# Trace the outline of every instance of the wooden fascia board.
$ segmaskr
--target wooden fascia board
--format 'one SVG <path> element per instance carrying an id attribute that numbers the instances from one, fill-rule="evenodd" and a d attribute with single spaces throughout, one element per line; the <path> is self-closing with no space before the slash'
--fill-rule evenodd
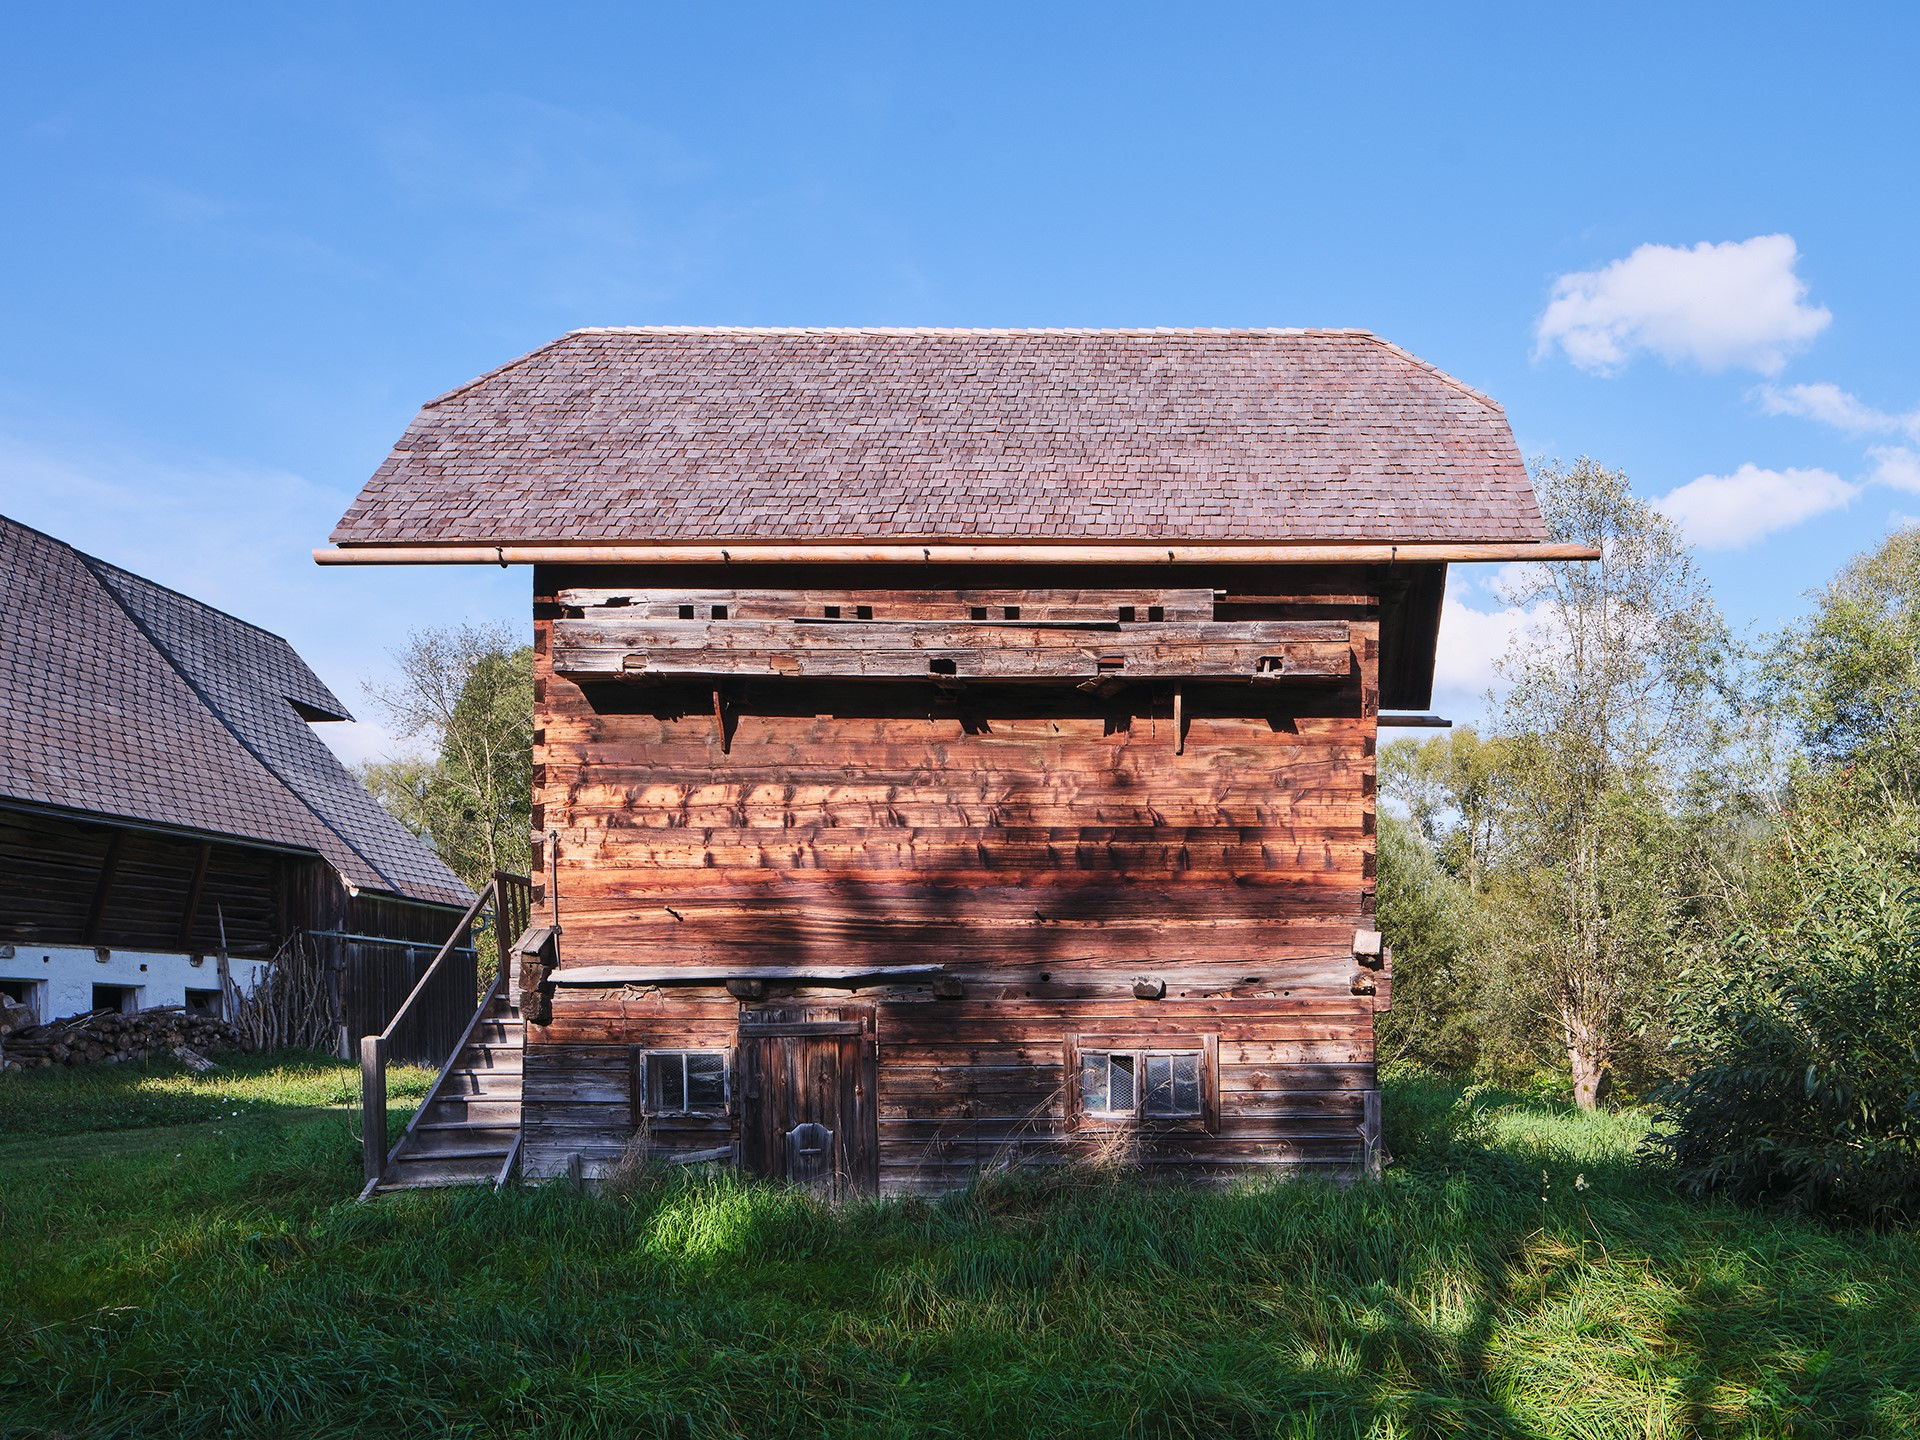
<path id="1" fill-rule="evenodd" d="M 1600 557 L 1596 548 L 1571 544 L 1495 542 L 1349 543 L 1297 544 L 1149 541 L 1127 543 L 913 542 L 852 542 L 820 543 L 709 542 L 661 544 L 522 543 L 482 544 L 350 544 L 313 550 L 315 562 L 324 565 L 471 564 L 681 565 L 828 564 L 1300 564 L 1380 564 L 1436 562 L 1593 560 Z"/>

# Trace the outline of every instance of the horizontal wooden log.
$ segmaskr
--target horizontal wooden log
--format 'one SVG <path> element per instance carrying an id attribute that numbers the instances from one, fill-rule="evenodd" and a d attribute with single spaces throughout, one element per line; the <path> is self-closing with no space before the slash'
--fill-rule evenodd
<path id="1" fill-rule="evenodd" d="M 1042 621 L 1116 621 L 1128 607 L 1135 612 L 1128 620 L 1205 621 L 1213 619 L 1215 592 L 1205 588 L 1021 589 L 821 589 L 790 590 L 656 587 L 563 587 L 554 598 L 567 610 L 621 609 L 632 619 L 713 618 L 714 607 L 724 608 L 729 619 L 840 618 L 848 621 L 1018 619 Z"/>
<path id="2" fill-rule="evenodd" d="M 977 680 L 1210 679 L 1255 682 L 1343 680 L 1353 668 L 1347 624 L 1338 620 L 1122 625 L 1110 633 L 986 623 L 819 624 L 742 620 L 595 620 L 554 621 L 552 639 L 554 672 L 573 679 L 781 677 L 877 680 Z"/>

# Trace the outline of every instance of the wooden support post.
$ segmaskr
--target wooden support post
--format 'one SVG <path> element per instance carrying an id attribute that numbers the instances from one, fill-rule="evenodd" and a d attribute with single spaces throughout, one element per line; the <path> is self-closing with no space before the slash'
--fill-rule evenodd
<path id="1" fill-rule="evenodd" d="M 199 847 L 194 874 L 189 889 L 178 936 L 178 947 L 184 950 L 189 947 L 209 868 L 212 846 L 210 842 L 203 842 Z"/>
<path id="2" fill-rule="evenodd" d="M 1363 1119 L 1361 1128 L 1363 1148 L 1363 1162 L 1367 1178 L 1376 1180 L 1380 1179 L 1382 1168 L 1382 1092 L 1376 1088 L 1363 1092 Z"/>
<path id="3" fill-rule="evenodd" d="M 377 1181 L 383 1172 L 388 1151 L 387 1132 L 386 1041 L 379 1035 L 368 1035 L 361 1039 L 360 1048 L 363 1088 L 363 1157 L 365 1178 L 370 1183 Z"/>
<path id="4" fill-rule="evenodd" d="M 116 829 L 110 836 L 91 902 L 82 938 L 83 945 L 97 944 L 98 935 L 119 861 L 125 832 Z"/>

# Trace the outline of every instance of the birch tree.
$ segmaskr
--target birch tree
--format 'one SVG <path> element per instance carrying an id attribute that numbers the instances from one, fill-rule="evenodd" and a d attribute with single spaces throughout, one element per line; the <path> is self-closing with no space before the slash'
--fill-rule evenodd
<path id="1" fill-rule="evenodd" d="M 432 758 L 404 758 L 363 766 L 360 776 L 384 806 L 433 846 L 450 867 L 477 890 L 495 870 L 526 871 L 530 853 L 531 751 L 533 721 L 532 654 L 504 625 L 418 630 L 395 656 L 399 677 L 392 685 L 366 687 L 400 737 L 426 743 Z"/>
<path id="2" fill-rule="evenodd" d="M 1632 494 L 1627 477 L 1583 458 L 1569 467 L 1545 466 L 1534 480 L 1553 539 L 1596 547 L 1598 560 L 1513 567 L 1500 586 L 1503 598 L 1533 617 L 1499 665 L 1509 687 L 1494 728 L 1505 748 L 1504 823 L 1511 881 L 1504 927 L 1518 983 L 1554 1030 L 1572 1073 L 1575 1098 L 1584 1109 L 1594 1106 L 1668 950 L 1682 898 L 1673 887 L 1685 831 L 1678 818 L 1691 781 L 1719 742 L 1719 682 L 1730 648 L 1724 625 L 1675 526 Z"/>

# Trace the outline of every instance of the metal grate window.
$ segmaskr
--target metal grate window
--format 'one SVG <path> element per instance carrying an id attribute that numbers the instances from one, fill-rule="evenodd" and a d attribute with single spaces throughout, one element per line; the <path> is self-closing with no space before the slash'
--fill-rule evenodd
<path id="1" fill-rule="evenodd" d="M 646 1064 L 649 1086 L 649 1109 L 657 1113 L 721 1113 L 727 1108 L 727 1067 L 725 1051 L 657 1051 L 647 1053 Z"/>
<path id="2" fill-rule="evenodd" d="M 1142 1051 L 1086 1051 L 1081 1054 L 1081 1107 L 1084 1114 L 1099 1116 L 1143 1114 L 1150 1116 L 1192 1116 L 1202 1114 L 1202 1055 L 1196 1052 L 1162 1053 Z"/>

